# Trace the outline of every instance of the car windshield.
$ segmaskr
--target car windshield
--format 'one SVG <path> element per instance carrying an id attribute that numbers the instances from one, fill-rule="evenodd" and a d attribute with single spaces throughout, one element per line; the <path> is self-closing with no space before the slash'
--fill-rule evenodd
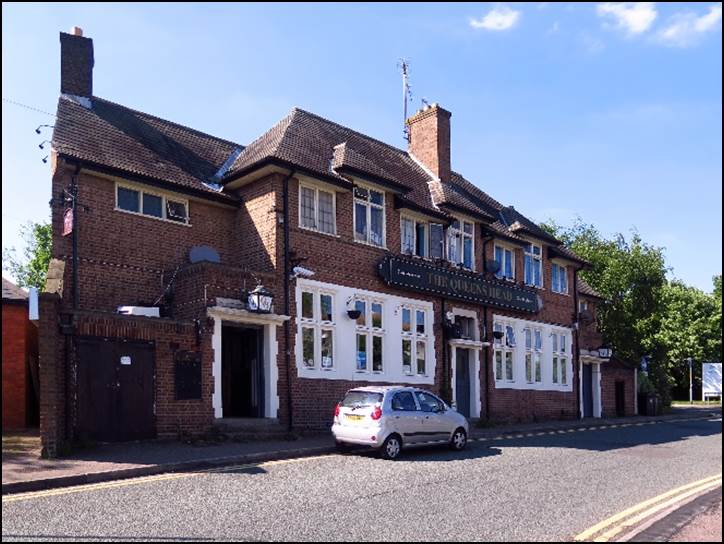
<path id="1" fill-rule="evenodd" d="M 342 402 L 341 407 L 355 408 L 370 407 L 382 402 L 383 396 L 381 393 L 370 392 L 366 391 L 349 391 Z"/>

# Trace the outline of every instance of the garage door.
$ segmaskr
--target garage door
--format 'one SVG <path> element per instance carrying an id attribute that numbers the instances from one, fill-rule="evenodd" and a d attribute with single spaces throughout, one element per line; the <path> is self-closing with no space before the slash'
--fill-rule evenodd
<path id="1" fill-rule="evenodd" d="M 155 437 L 154 396 L 155 368 L 154 359 L 154 346 L 152 342 L 129 341 L 113 338 L 85 338 L 77 340 L 77 433 L 78 438 L 102 441 L 129 441 Z"/>

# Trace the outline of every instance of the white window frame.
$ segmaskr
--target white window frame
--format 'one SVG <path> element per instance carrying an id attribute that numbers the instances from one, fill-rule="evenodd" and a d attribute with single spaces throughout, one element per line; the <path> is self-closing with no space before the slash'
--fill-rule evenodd
<path id="1" fill-rule="evenodd" d="M 554 329 L 551 334 L 551 361 L 550 374 L 553 379 L 553 359 L 557 359 L 556 377 L 557 381 L 552 381 L 553 385 L 565 387 L 570 386 L 571 370 L 571 337 L 567 332 L 563 333 L 559 330 Z M 566 378 L 565 382 L 562 380 L 564 373 Z M 562 368 L 565 366 L 565 373 Z M 565 358 L 565 364 L 563 361 Z"/>
<path id="2" fill-rule="evenodd" d="M 337 344 L 336 323 L 334 319 L 335 313 L 335 294 L 326 290 L 309 288 L 306 287 L 301 290 L 298 309 L 298 333 L 301 339 L 301 346 L 300 357 L 302 358 L 301 365 L 306 370 L 310 371 L 319 370 L 327 372 L 336 370 L 337 364 Z M 303 331 L 305 328 L 314 330 L 314 366 L 307 366 L 304 360 Z M 322 366 L 322 331 L 328 331 L 332 333 L 332 366 Z M 321 296 L 327 296 L 331 297 L 332 310 L 332 320 L 323 320 L 321 317 Z M 302 312 L 304 293 L 312 293 L 313 297 L 313 318 L 304 317 Z"/>
<path id="3" fill-rule="evenodd" d="M 494 370 L 494 378 L 497 383 L 506 383 L 510 384 L 516 382 L 516 354 L 519 343 L 515 323 L 503 320 L 495 320 L 493 324 L 493 330 L 499 330 L 503 332 L 503 337 L 500 339 L 494 339 L 493 362 Z M 512 328 L 515 341 L 514 345 L 508 344 L 508 328 Z M 502 363 L 500 376 L 497 375 L 497 353 L 501 352 L 501 359 Z M 511 378 L 507 378 L 507 364 L 508 354 L 510 354 L 511 364 Z"/>
<path id="4" fill-rule="evenodd" d="M 375 187 L 363 184 L 358 184 L 352 189 L 353 203 L 353 238 L 356 242 L 378 248 L 387 249 L 386 238 L 386 196 L 385 191 Z M 381 244 L 377 244 L 371 241 L 372 236 L 371 223 L 371 209 L 374 207 L 382 210 L 382 237 Z M 366 223 L 367 227 L 366 240 L 361 240 L 357 238 L 356 224 L 357 208 L 357 204 L 361 204 L 365 206 L 366 214 Z M 382 205 L 378 204 L 372 203 L 369 193 L 371 191 L 382 194 Z M 368 191 L 368 199 L 364 200 L 358 197 L 355 193 L 356 188 L 364 189 Z"/>
<path id="5" fill-rule="evenodd" d="M 551 262 L 551 291 L 560 294 L 568 295 L 568 289 L 568 267 L 564 265 L 555 262 Z M 554 280 L 554 268 L 558 268 L 558 281 L 557 284 Z M 565 290 L 560 289 L 562 276 L 565 280 Z"/>
<path id="6" fill-rule="evenodd" d="M 149 189 L 144 186 L 125 182 L 115 182 L 114 186 L 115 196 L 114 194 L 115 202 L 114 210 L 119 212 L 183 226 L 192 226 L 190 222 L 190 211 L 189 200 L 168 192 L 153 189 Z M 119 206 L 119 201 L 118 197 L 119 187 L 128 190 L 138 192 L 139 196 L 139 211 L 136 212 L 124 209 Z M 160 217 L 143 213 L 144 194 L 146 194 L 161 198 L 162 216 Z M 168 219 L 167 203 L 169 200 L 184 205 L 186 210 L 186 220 L 185 222 Z"/>
<path id="7" fill-rule="evenodd" d="M 428 311 L 424 308 L 412 305 L 401 305 L 400 310 L 401 316 L 405 310 L 410 310 L 410 331 L 405 331 L 401 328 L 401 334 L 402 340 L 411 340 L 411 349 L 410 372 L 403 370 L 403 374 L 413 376 L 428 376 L 431 361 L 429 360 L 427 347 L 431 339 L 430 321 Z M 425 365 L 425 372 L 421 374 L 418 370 L 418 342 L 422 342 Z M 424 316 L 424 333 L 420 334 L 417 330 L 418 320 L 418 312 L 422 312 Z M 402 350 L 400 353 L 400 360 L 402 363 Z M 401 321 L 402 328 L 404 321 Z"/>
<path id="8" fill-rule="evenodd" d="M 446 245 L 447 250 L 445 254 L 448 261 L 456 265 L 464 263 L 464 250 L 466 237 L 471 240 L 471 267 L 466 267 L 463 265 L 465 269 L 475 271 L 476 266 L 475 241 L 475 222 L 461 217 L 455 216 L 447 228 Z M 451 258 L 450 252 L 452 244 L 451 239 L 458 233 L 460 242 L 458 249 L 460 258 L 460 262 L 454 262 Z M 471 233 L 465 233 L 465 224 L 471 225 Z M 453 228 L 453 221 L 459 221 L 460 228 Z"/>
<path id="9" fill-rule="evenodd" d="M 401 243 L 400 250 L 403 255 L 409 255 L 428 260 L 430 259 L 430 222 L 405 214 L 401 214 L 400 219 L 400 241 Z M 405 222 L 410 222 L 412 225 L 412 250 L 410 253 L 404 246 L 404 226 Z M 418 239 L 418 226 L 423 226 L 425 230 L 424 251 L 424 255 L 417 255 Z"/>
<path id="10" fill-rule="evenodd" d="M 365 318 L 364 325 L 356 324 L 355 339 L 355 372 L 362 373 L 383 374 L 385 370 L 384 350 L 385 346 L 385 306 L 383 301 L 371 297 L 357 296 L 354 300 L 354 307 L 356 310 L 356 301 L 365 302 Z M 359 334 L 366 336 L 366 365 L 365 369 L 361 369 L 357 368 L 358 338 Z M 379 337 L 382 343 L 381 346 L 381 369 L 377 370 L 374 369 L 374 350 L 373 346 L 375 337 Z M 377 304 L 381 306 L 381 314 L 382 320 L 381 327 L 377 327 L 373 325 L 372 314 L 372 304 Z"/>
<path id="11" fill-rule="evenodd" d="M 524 248 L 524 258 L 523 265 L 524 271 L 524 283 L 528 286 L 543 289 L 544 285 L 543 268 L 543 246 L 534 242 L 529 242 Z M 533 274 L 533 278 L 527 278 L 527 268 L 525 265 L 526 260 L 529 256 L 534 263 L 538 262 L 540 282 L 540 285 L 536 285 L 534 282 L 535 275 L 533 270 L 531 268 L 531 273 Z M 539 254 L 535 255 L 533 248 L 536 247 L 539 249 Z"/>
<path id="12" fill-rule="evenodd" d="M 495 274 L 496 278 L 512 282 L 515 282 L 516 274 L 516 260 L 515 249 L 511 246 L 510 246 L 497 242 L 494 244 L 493 257 L 495 261 L 497 248 L 503 250 L 503 260 L 499 272 Z M 512 277 L 505 276 L 505 253 L 510 251 L 511 269 Z"/>
<path id="13" fill-rule="evenodd" d="M 299 203 L 298 210 L 298 224 L 300 228 L 307 230 L 331 236 L 337 236 L 336 213 L 336 192 L 332 190 L 328 190 L 311 183 L 299 181 L 299 186 L 298 199 Z M 332 206 L 333 232 L 327 232 L 320 229 L 320 216 L 319 196 L 320 192 L 329 193 L 332 197 Z M 314 218 L 315 226 L 313 227 L 303 225 L 303 217 L 302 210 L 303 206 L 302 191 L 304 189 L 314 191 Z"/>

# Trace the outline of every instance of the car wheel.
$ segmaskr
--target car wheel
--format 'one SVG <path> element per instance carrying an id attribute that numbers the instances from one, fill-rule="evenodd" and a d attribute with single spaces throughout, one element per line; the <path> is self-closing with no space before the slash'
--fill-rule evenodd
<path id="1" fill-rule="evenodd" d="M 464 449 L 467 443 L 467 435 L 464 429 L 461 427 L 456 429 L 452 436 L 450 443 L 450 448 L 456 451 L 460 451 Z"/>
<path id="2" fill-rule="evenodd" d="M 380 450 L 381 455 L 383 459 L 394 460 L 399 457 L 402 449 L 402 443 L 400 438 L 397 434 L 392 434 L 385 440 Z"/>

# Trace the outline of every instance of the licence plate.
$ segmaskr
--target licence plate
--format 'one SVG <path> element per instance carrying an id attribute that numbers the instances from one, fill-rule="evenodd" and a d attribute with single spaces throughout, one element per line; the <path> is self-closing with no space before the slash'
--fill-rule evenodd
<path id="1" fill-rule="evenodd" d="M 364 415 L 351 414 L 347 414 L 345 419 L 351 423 L 357 424 L 362 423 L 364 419 Z"/>

